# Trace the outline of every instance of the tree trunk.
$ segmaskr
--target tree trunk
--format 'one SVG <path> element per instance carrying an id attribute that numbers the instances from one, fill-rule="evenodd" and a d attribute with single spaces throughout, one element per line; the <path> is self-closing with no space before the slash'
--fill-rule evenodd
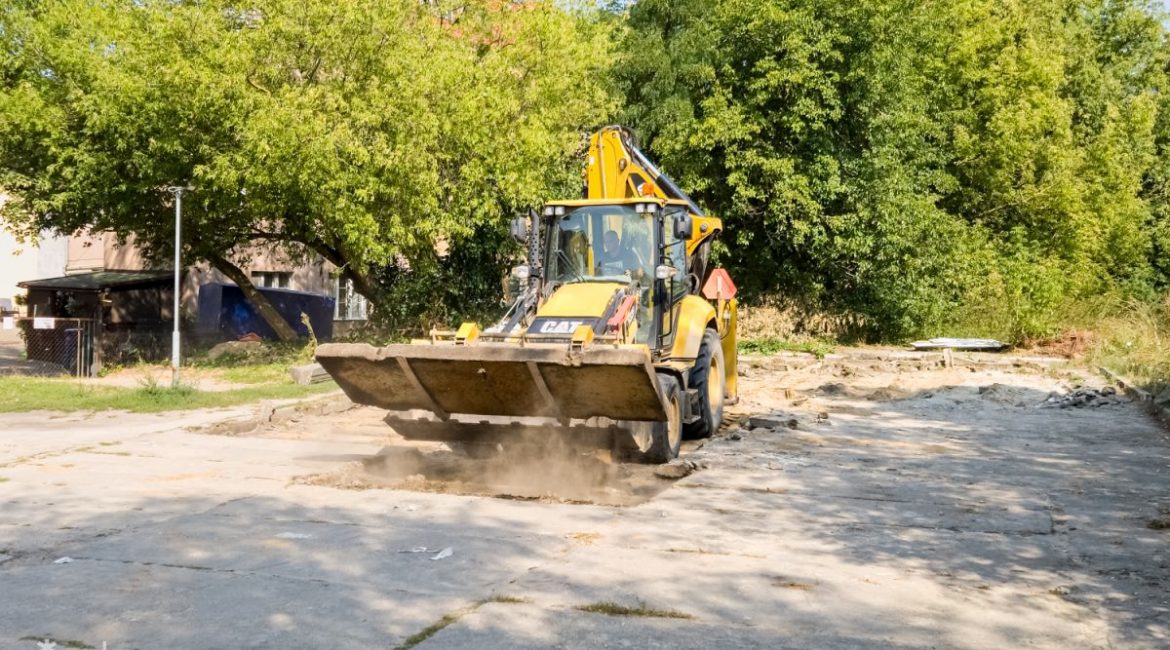
<path id="1" fill-rule="evenodd" d="M 277 311 L 266 297 L 257 289 L 248 276 L 243 270 L 222 256 L 210 255 L 209 260 L 215 268 L 237 284 L 245 296 L 257 309 L 263 319 L 274 331 L 282 341 L 292 341 L 298 338 L 294 329 Z"/>
<path id="2" fill-rule="evenodd" d="M 366 298 L 370 305 L 376 308 L 378 300 L 378 296 L 374 286 L 368 274 L 358 272 L 342 252 L 318 240 L 318 241 L 303 242 L 335 266 L 342 270 L 342 276 L 352 281 L 356 292 Z"/>

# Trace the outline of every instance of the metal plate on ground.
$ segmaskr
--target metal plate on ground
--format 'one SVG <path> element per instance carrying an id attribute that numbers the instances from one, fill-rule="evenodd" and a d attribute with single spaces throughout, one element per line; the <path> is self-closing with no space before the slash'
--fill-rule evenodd
<path id="1" fill-rule="evenodd" d="M 987 350 L 994 351 L 1003 349 L 1007 347 L 1005 343 L 992 339 L 948 338 L 932 338 L 934 339 L 913 342 L 909 345 L 918 350 L 943 349 L 968 350 Z"/>

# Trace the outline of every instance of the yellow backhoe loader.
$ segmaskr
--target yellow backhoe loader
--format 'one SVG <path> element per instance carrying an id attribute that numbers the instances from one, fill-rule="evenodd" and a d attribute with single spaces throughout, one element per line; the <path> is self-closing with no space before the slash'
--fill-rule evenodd
<path id="1" fill-rule="evenodd" d="M 328 344 L 318 347 L 316 358 L 354 402 L 391 410 L 386 422 L 407 439 L 445 441 L 475 457 L 496 453 L 522 441 L 557 436 L 570 443 L 609 448 L 646 462 L 662 463 L 677 457 L 683 436 L 706 437 L 718 430 L 726 402 L 736 399 L 736 289 L 726 271 L 709 266 L 711 242 L 722 230 L 722 220 L 707 215 L 638 150 L 630 133 L 621 127 L 606 127 L 591 136 L 586 165 L 584 199 L 550 201 L 538 212 L 512 220 L 512 235 L 528 247 L 527 264 L 512 270 L 522 287 L 503 320 L 482 330 L 476 323 L 464 323 L 455 331 L 432 331 L 429 339 L 377 348 L 366 344 Z"/>

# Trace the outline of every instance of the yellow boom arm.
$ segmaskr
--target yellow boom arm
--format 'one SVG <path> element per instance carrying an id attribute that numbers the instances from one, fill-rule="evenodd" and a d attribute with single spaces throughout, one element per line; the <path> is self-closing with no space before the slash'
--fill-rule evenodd
<path id="1" fill-rule="evenodd" d="M 665 174 L 658 169 L 637 147 L 631 134 L 622 127 L 610 126 L 601 129 L 592 135 L 585 170 L 586 200 L 627 199 L 646 197 L 685 202 L 693 218 L 694 230 L 687 243 L 687 254 L 693 253 L 702 241 L 722 230 L 721 219 L 706 216 L 694 201 Z"/>

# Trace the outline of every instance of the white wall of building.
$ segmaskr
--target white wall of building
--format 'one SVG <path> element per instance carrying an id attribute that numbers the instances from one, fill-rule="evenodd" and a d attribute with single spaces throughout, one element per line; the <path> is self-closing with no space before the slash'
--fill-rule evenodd
<path id="1" fill-rule="evenodd" d="M 15 296 L 23 292 L 16 284 L 25 281 L 63 275 L 67 260 L 68 250 L 68 238 L 46 236 L 35 242 L 20 242 L 0 223 L 0 298 L 6 298 L 15 302 Z M 0 208 L 8 200 L 8 196 L 0 193 Z"/>
<path id="2" fill-rule="evenodd" d="M 37 278 L 44 278 L 59 277 L 65 275 L 68 261 L 68 248 L 69 238 L 62 236 L 52 236 L 42 233 L 42 237 L 38 242 L 38 249 Z"/>
<path id="3" fill-rule="evenodd" d="M 37 247 L 19 243 L 11 234 L 4 229 L 0 229 L 0 298 L 12 299 L 19 293 L 23 291 L 16 286 L 19 282 L 38 278 L 38 266 Z"/>

